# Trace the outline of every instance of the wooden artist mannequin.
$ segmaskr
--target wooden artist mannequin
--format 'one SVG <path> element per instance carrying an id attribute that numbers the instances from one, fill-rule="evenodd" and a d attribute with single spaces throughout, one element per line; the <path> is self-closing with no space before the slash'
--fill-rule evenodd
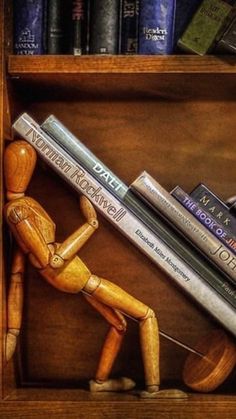
<path id="1" fill-rule="evenodd" d="M 55 224 L 39 203 L 24 194 L 33 172 L 36 161 L 36 155 L 34 149 L 22 139 L 11 143 L 6 149 L 4 161 L 4 167 L 8 202 L 5 206 L 4 213 L 8 224 L 18 245 L 13 258 L 12 272 L 8 300 L 8 327 L 6 345 L 6 360 L 10 359 L 14 353 L 21 325 L 23 298 L 23 283 L 25 254 L 31 263 L 51 285 L 62 291 L 70 293 L 77 293 L 81 291 L 88 302 L 108 321 L 110 328 L 103 346 L 96 374 L 95 379 L 90 381 L 90 391 L 115 391 L 128 390 L 134 387 L 135 383 L 130 378 L 111 379 L 109 378 L 113 364 L 118 353 L 126 330 L 126 322 L 123 314 L 130 316 L 138 320 L 140 332 L 140 341 L 144 367 L 146 391 L 142 393 L 148 397 L 159 396 L 159 337 L 157 320 L 154 311 L 111 282 L 92 274 L 79 257 L 77 253 L 98 228 L 98 223 L 96 213 L 91 203 L 86 197 L 82 196 L 80 200 L 81 211 L 87 221 L 62 243 L 55 243 Z"/>

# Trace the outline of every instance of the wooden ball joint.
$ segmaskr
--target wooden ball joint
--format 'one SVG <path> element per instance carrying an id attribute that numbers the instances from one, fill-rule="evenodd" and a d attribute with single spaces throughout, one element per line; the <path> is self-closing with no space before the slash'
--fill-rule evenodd
<path id="1" fill-rule="evenodd" d="M 153 398 L 170 397 L 179 398 L 186 397 L 185 393 L 177 390 L 165 390 L 159 391 L 160 380 L 159 373 L 159 333 L 192 352 L 187 359 L 184 368 L 183 379 L 188 386 L 197 391 L 211 391 L 218 387 L 227 377 L 235 365 L 235 346 L 223 331 L 215 332 L 210 336 L 206 337 L 193 349 L 160 331 L 155 314 L 150 308 L 111 282 L 92 274 L 77 254 L 80 249 L 90 238 L 99 226 L 95 210 L 87 198 L 82 196 L 80 200 L 81 211 L 87 221 L 62 243 L 55 242 L 55 224 L 38 202 L 24 194 L 35 167 L 36 159 L 36 154 L 33 148 L 22 139 L 11 143 L 6 150 L 4 158 L 4 171 L 8 202 L 5 206 L 4 213 L 8 224 L 17 244 L 12 263 L 7 310 L 8 321 L 5 356 L 7 361 L 13 356 L 21 326 L 23 299 L 24 268 L 26 256 L 32 265 L 39 270 L 43 278 L 56 288 L 62 291 L 70 293 L 82 292 L 86 300 L 103 316 L 110 326 L 107 336 L 103 345 L 95 379 L 90 381 L 90 390 L 95 392 L 100 391 L 121 391 L 133 389 L 135 383 L 130 378 L 111 379 L 110 375 L 114 361 L 119 352 L 126 330 L 125 314 L 135 319 L 139 322 L 141 350 L 144 368 L 146 389 L 142 393 L 142 397 Z"/>

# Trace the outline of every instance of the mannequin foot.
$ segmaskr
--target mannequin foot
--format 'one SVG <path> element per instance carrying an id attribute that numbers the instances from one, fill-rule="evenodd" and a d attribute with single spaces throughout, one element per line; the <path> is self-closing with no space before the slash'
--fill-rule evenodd
<path id="1" fill-rule="evenodd" d="M 177 389 L 173 389 L 159 390 L 159 388 L 158 386 L 150 386 L 151 387 L 153 387 L 150 389 L 149 386 L 148 386 L 146 390 L 141 392 L 140 395 L 141 398 L 152 399 L 163 399 L 167 398 L 178 399 L 185 399 L 188 397 L 186 393 L 182 391 Z M 158 389 L 155 390 L 154 387 L 157 387 Z"/>
<path id="2" fill-rule="evenodd" d="M 119 377 L 121 378 L 113 379 L 109 379 L 105 381 L 101 382 L 94 380 L 90 380 L 89 384 L 90 386 L 90 391 L 93 392 L 105 392 L 109 391 L 112 392 L 127 391 L 133 389 L 136 385 L 134 381 L 126 377 Z"/>

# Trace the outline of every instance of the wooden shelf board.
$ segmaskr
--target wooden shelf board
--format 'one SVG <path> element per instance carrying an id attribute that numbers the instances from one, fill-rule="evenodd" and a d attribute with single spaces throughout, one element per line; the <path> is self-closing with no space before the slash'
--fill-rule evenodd
<path id="1" fill-rule="evenodd" d="M 66 390 L 28 389 L 20 389 L 15 392 L 6 400 L 0 403 L 0 408 L 1 414 L 4 419 L 12 418 L 30 417 L 41 417 L 60 418 L 70 415 L 71 418 L 82 418 L 93 417 L 97 419 L 107 417 L 122 418 L 120 417 L 133 418 L 156 418 L 160 416 L 164 418 L 177 417 L 181 419 L 206 417 L 209 419 L 219 419 L 227 412 L 227 419 L 231 419 L 235 418 L 236 406 L 236 400 L 230 396 L 212 395 L 190 394 L 188 399 L 176 399 L 144 400 L 134 396 L 117 394 L 118 395 L 100 394 L 92 395 L 87 392 L 78 390 L 64 391 Z"/>
<path id="2" fill-rule="evenodd" d="M 86 73 L 93 74 L 136 74 L 143 73 L 148 74 L 162 73 L 209 74 L 232 74 L 236 73 L 236 56 L 216 56 L 210 55 L 202 57 L 189 55 L 157 56 L 124 56 L 120 55 L 114 56 L 65 56 L 67 55 L 55 56 L 44 55 L 38 56 L 22 56 L 10 55 L 8 59 L 8 72 L 11 76 L 27 74 L 82 74 Z"/>

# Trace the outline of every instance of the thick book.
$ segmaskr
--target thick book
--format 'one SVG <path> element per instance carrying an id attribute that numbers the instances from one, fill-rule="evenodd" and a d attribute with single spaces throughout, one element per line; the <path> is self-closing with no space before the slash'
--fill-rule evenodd
<path id="1" fill-rule="evenodd" d="M 191 266 L 202 278 L 214 288 L 235 307 L 236 297 L 235 293 L 232 293 L 231 289 L 223 275 L 209 265 L 199 253 L 191 246 L 186 246 L 185 240 L 175 233 L 172 228 L 159 217 L 131 192 L 125 184 L 107 167 L 77 138 L 54 116 L 50 115 L 42 124 L 42 128 L 68 153 L 103 186 L 107 189 L 123 204 L 129 208 L 152 232 L 163 240 L 165 244 L 182 258 L 184 262 Z"/>
<path id="2" fill-rule="evenodd" d="M 122 10 L 120 24 L 120 53 L 127 55 L 133 54 L 137 54 L 138 50 L 138 39 L 139 17 L 139 0 L 123 0 L 122 5 Z"/>
<path id="3" fill-rule="evenodd" d="M 90 0 L 90 23 L 89 50 L 90 54 L 118 54 L 119 44 L 119 37 L 120 15 L 120 0 Z"/>
<path id="4" fill-rule="evenodd" d="M 224 227 L 215 220 L 206 210 L 201 208 L 193 198 L 184 191 L 178 186 L 177 186 L 171 191 L 171 195 L 175 197 L 181 204 L 199 220 L 202 224 L 225 244 L 236 255 L 236 235 L 229 235 Z"/>
<path id="5" fill-rule="evenodd" d="M 236 258 L 233 252 L 222 243 L 186 209 L 148 173 L 144 171 L 131 185 L 132 190 L 139 193 L 153 208 L 157 210 L 178 229 L 188 239 L 213 263 L 217 265 L 221 270 L 225 272 L 235 285 L 236 283 Z"/>
<path id="6" fill-rule="evenodd" d="M 13 45 L 14 53 L 18 55 L 39 55 L 45 53 L 44 36 L 44 8 L 45 4 L 44 0 L 15 0 L 13 3 Z"/>
<path id="7" fill-rule="evenodd" d="M 179 40 L 186 28 L 200 4 L 201 4 L 202 0 L 176 0 L 175 22 L 174 25 L 174 47 L 176 48 L 178 40 Z"/>
<path id="8" fill-rule="evenodd" d="M 143 0 L 140 2 L 139 13 L 139 44 L 138 48 L 139 54 L 162 55 L 167 55 L 173 53 L 174 39 L 174 30 L 175 8 L 175 4 L 176 0 Z"/>
<path id="9" fill-rule="evenodd" d="M 63 1 L 65 0 L 47 0 L 48 4 L 47 11 L 47 52 L 52 55 L 63 54 L 69 53 L 71 41 L 71 0 Z"/>
<path id="10" fill-rule="evenodd" d="M 208 211 L 216 221 L 220 222 L 227 230 L 231 235 L 235 234 L 236 230 L 236 220 L 234 215 L 235 213 L 234 205 L 229 206 L 204 184 L 201 183 L 195 187 L 189 194 L 192 198 L 196 200 L 200 207 Z"/>
<path id="11" fill-rule="evenodd" d="M 217 41 L 217 38 L 221 33 L 223 29 L 228 22 L 229 17 L 232 11 L 232 6 L 221 0 L 203 0 L 202 4 L 200 5 L 186 29 L 178 42 L 178 46 L 185 51 L 203 56 L 211 51 L 214 47 Z"/>
<path id="12" fill-rule="evenodd" d="M 93 203 L 95 207 L 106 219 L 134 244 L 159 267 L 164 271 L 184 290 L 190 295 L 209 312 L 228 330 L 236 336 L 236 321 L 235 310 L 226 300 L 213 290 L 192 267 L 188 265 L 158 237 L 150 230 L 124 205 L 120 202 L 105 188 L 82 167 L 51 138 L 40 127 L 29 115 L 24 114 L 14 122 L 13 129 L 32 145 L 45 162 L 49 165 L 67 182 L 78 192 L 84 194 Z"/>

